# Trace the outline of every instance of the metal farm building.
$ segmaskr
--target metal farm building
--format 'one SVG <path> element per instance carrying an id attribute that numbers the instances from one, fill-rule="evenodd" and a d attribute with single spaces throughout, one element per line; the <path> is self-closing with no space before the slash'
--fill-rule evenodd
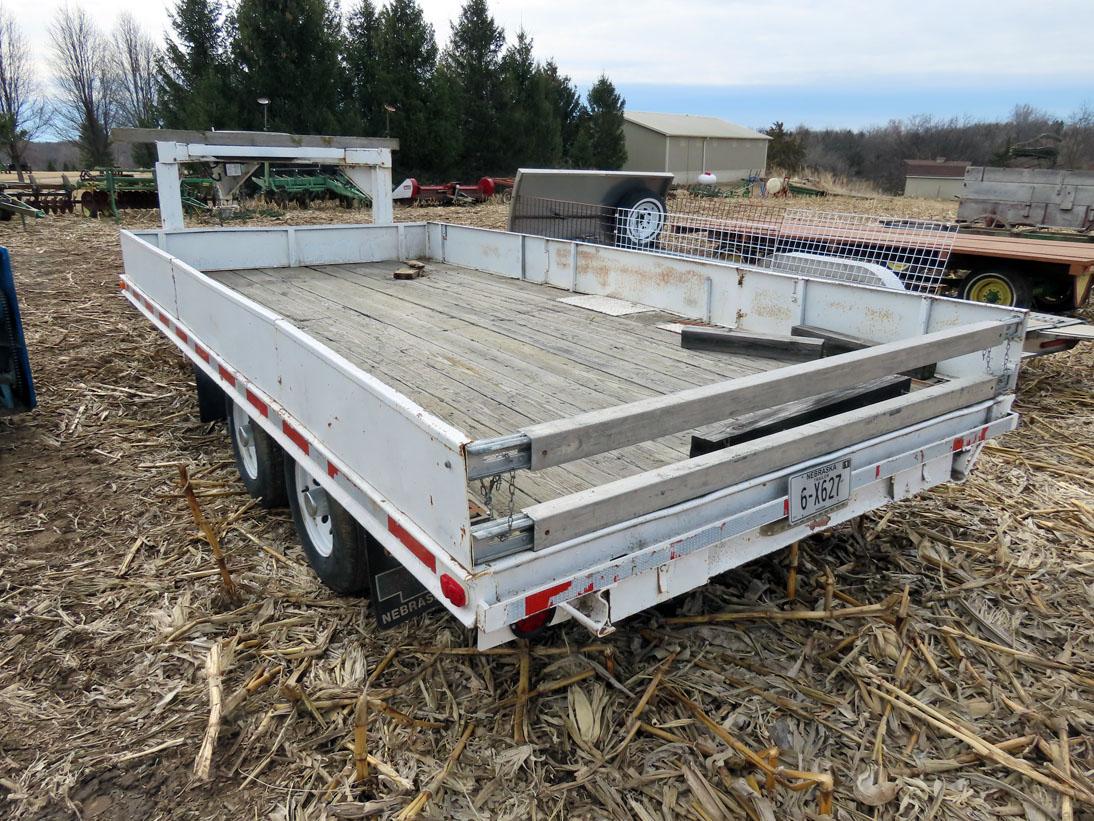
<path id="1" fill-rule="evenodd" d="M 750 174 L 762 173 L 766 166 L 769 137 L 747 128 L 715 117 L 626 111 L 624 115 L 624 132 L 628 157 L 623 169 L 629 171 L 665 171 L 673 173 L 677 184 L 693 184 L 704 170 L 714 173 L 721 183 L 747 178 Z"/>

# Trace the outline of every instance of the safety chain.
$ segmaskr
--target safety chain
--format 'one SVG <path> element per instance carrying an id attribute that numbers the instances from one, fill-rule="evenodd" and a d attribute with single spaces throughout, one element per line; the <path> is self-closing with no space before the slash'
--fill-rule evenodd
<path id="1" fill-rule="evenodd" d="M 503 481 L 503 475 L 499 474 L 485 479 L 480 479 L 479 489 L 485 506 L 493 516 L 493 502 L 494 494 L 500 487 Z M 512 532 L 515 509 L 515 496 L 516 492 L 515 479 L 516 473 L 514 469 L 505 474 L 504 479 L 508 493 L 508 503 L 505 515 L 509 532 Z"/>

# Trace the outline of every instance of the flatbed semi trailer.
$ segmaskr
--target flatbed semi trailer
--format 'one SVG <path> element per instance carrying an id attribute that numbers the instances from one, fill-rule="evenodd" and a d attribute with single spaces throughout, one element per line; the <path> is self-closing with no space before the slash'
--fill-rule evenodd
<path id="1" fill-rule="evenodd" d="M 241 476 L 249 491 L 267 505 L 289 503 L 304 552 L 321 579 L 336 592 L 359 593 L 369 586 L 369 551 L 382 547 L 487 648 L 571 618 L 603 636 L 622 618 L 706 584 L 708 578 L 859 515 L 968 474 L 986 441 L 1017 425 L 1012 408 L 1027 314 L 1008 308 L 578 242 L 436 223 L 381 225 L 122 231 L 122 295 L 194 365 L 203 410 L 227 418 Z M 683 348 L 679 328 L 696 323 L 748 333 L 788 336 L 801 325 L 871 341 L 866 348 L 804 362 Z M 824 397 L 934 365 L 931 379 L 903 379 L 897 392 L 836 406 Z M 719 430 L 764 411 L 784 422 L 740 439 L 719 438 Z M 717 442 L 714 451 L 691 457 L 696 438 Z"/>

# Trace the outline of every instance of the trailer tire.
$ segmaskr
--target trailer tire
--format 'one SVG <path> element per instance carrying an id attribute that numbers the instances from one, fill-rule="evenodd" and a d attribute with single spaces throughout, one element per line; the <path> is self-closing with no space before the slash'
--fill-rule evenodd
<path id="1" fill-rule="evenodd" d="M 207 423 L 226 420 L 229 414 L 226 405 L 224 392 L 213 378 L 207 375 L 196 363 L 192 363 L 192 369 L 194 374 L 200 422 Z"/>
<path id="2" fill-rule="evenodd" d="M 247 411 L 230 396 L 226 396 L 225 411 L 238 472 L 250 495 L 258 501 L 259 506 L 268 509 L 286 506 L 287 500 L 285 481 L 285 455 L 279 444 L 264 430 L 252 420 Z"/>
<path id="3" fill-rule="evenodd" d="M 295 529 L 309 563 L 323 584 L 333 591 L 343 595 L 362 595 L 368 592 L 370 581 L 366 547 L 369 536 L 364 529 L 320 484 L 301 464 L 287 457 L 284 461 L 284 479 Z"/>
<path id="4" fill-rule="evenodd" d="M 1003 268 L 998 270 L 981 270 L 970 273 L 962 282 L 961 295 L 963 299 L 997 305 L 1027 309 L 1032 305 L 1032 287 L 1027 276 L 1021 273 Z"/>
<path id="5" fill-rule="evenodd" d="M 620 247 L 638 249 L 657 248 L 658 238 L 665 223 L 666 207 L 662 199 L 646 189 L 638 189 L 630 192 L 622 197 L 616 205 L 615 230 L 615 244 Z"/>

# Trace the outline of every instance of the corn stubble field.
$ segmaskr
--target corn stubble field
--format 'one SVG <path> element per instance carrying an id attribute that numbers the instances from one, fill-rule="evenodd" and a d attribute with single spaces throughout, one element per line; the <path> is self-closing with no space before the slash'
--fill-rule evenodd
<path id="1" fill-rule="evenodd" d="M 971 480 L 899 504 L 801 544 L 793 599 L 787 598 L 791 557 L 785 552 L 753 562 L 684 597 L 678 609 L 637 615 L 602 642 L 570 624 L 537 643 L 477 653 L 456 621 L 436 613 L 380 634 L 362 601 L 339 598 L 322 588 L 304 562 L 286 512 L 256 510 L 237 479 L 225 430 L 197 421 L 192 378 L 180 355 L 117 296 L 119 254 L 114 223 L 55 216 L 20 229 L 17 222 L 0 226 L 0 239 L 12 252 L 41 402 L 35 414 L 0 421 L 0 814 L 18 818 L 637 818 L 1094 818 L 1094 664 L 1091 653 L 1094 558 L 1094 346 L 1034 361 L 1024 368 L 1019 399 L 1021 429 L 988 446 Z M 226 602 L 211 553 L 179 488 L 179 465 L 186 467 L 201 510 L 221 542 L 241 599 Z M 815 207 L 931 217 L 952 216 L 952 206 L 892 199 L 829 201 Z M 408 210 L 397 216 L 504 227 L 503 205 Z M 280 217 L 295 223 L 345 221 L 348 212 L 316 208 Z M 366 727 L 368 773 L 358 773 L 353 744 Z M 128 213 L 124 225 L 154 225 L 155 213 Z"/>

